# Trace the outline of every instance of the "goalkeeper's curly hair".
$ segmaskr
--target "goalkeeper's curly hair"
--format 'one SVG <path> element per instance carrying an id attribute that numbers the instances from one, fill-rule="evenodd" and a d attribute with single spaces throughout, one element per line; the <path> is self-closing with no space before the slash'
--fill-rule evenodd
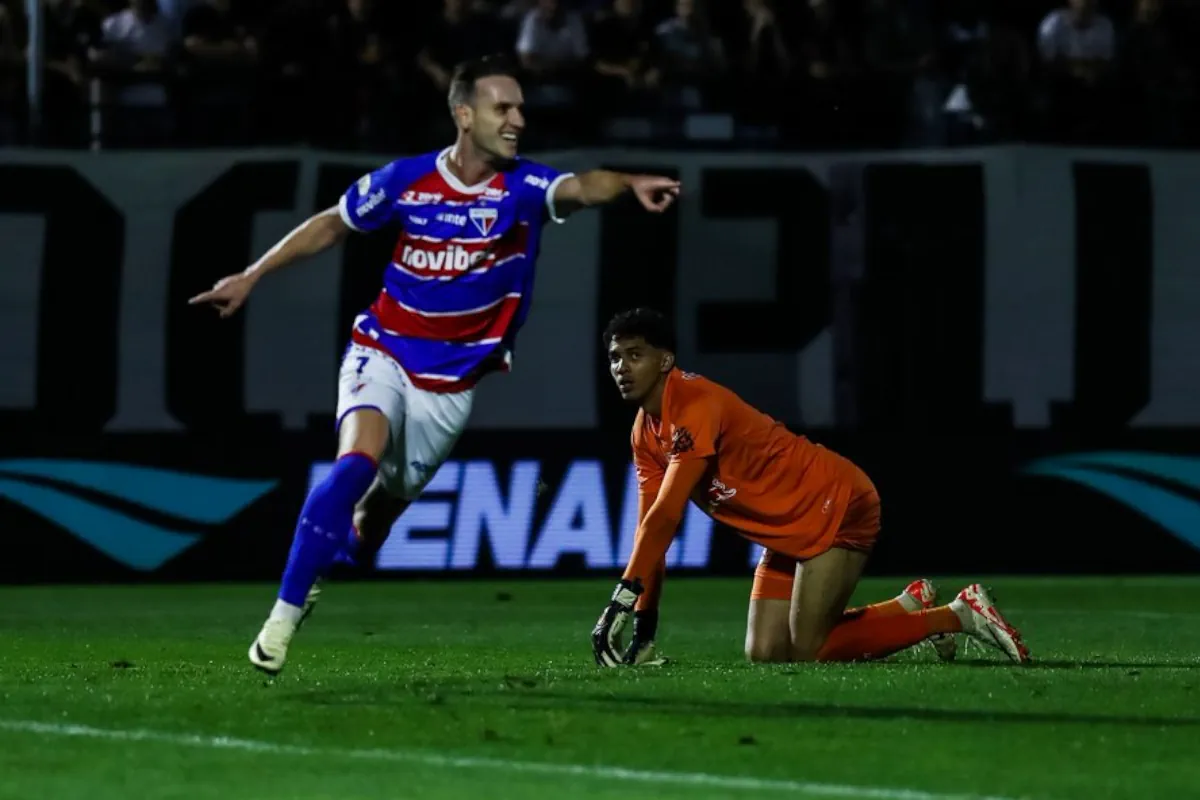
<path id="1" fill-rule="evenodd" d="M 677 343 L 673 324 L 664 314 L 656 310 L 644 307 L 639 307 L 616 314 L 608 323 L 602 336 L 602 345 L 607 348 L 614 338 L 642 337 L 650 346 L 673 353 L 677 352 Z"/>

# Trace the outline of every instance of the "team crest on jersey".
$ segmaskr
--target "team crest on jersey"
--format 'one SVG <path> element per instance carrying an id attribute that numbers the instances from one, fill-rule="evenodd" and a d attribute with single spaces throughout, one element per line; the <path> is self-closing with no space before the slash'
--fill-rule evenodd
<path id="1" fill-rule="evenodd" d="M 680 376 L 683 380 L 689 381 L 700 377 L 699 374 L 693 372 L 683 371 L 681 369 Z"/>
<path id="2" fill-rule="evenodd" d="M 669 456 L 677 456 L 691 451 L 694 447 L 694 440 L 690 432 L 686 428 L 680 427 L 673 430 L 671 444 L 669 451 Z"/>
<path id="3" fill-rule="evenodd" d="M 488 208 L 471 208 L 469 212 L 469 216 L 472 222 L 484 237 L 489 236 L 493 228 L 498 217 L 498 210 L 495 208 Z"/>

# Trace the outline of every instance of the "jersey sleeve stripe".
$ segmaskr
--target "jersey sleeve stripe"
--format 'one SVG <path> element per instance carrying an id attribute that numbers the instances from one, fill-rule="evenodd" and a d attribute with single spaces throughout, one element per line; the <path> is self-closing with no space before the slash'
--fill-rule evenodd
<path id="1" fill-rule="evenodd" d="M 561 224 L 566 221 L 564 217 L 560 217 L 557 213 L 554 196 L 559 185 L 568 178 L 574 177 L 574 173 L 562 173 L 555 178 L 550 184 L 546 191 L 546 205 L 549 217 L 553 222 Z"/>
<path id="2" fill-rule="evenodd" d="M 365 232 L 364 229 L 359 227 L 352 218 L 347 203 L 347 197 L 344 193 L 339 199 L 338 208 L 339 214 L 343 222 L 351 229 L 360 233 Z"/>

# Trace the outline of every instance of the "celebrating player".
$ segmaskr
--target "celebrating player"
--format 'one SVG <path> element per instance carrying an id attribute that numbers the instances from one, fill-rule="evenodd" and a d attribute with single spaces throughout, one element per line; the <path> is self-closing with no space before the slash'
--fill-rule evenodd
<path id="1" fill-rule="evenodd" d="M 1018 631 L 1005 620 L 981 586 L 969 585 L 949 604 L 935 608 L 935 593 L 927 580 L 914 581 L 898 598 L 857 609 L 846 609 L 880 528 L 880 498 L 868 477 L 850 461 L 790 431 L 719 384 L 676 368 L 672 328 L 661 314 L 643 308 L 615 315 L 603 334 L 612 376 L 623 398 L 640 406 L 630 437 L 639 489 L 639 522 L 633 551 L 623 576 L 592 632 L 594 656 L 601 666 L 658 662 L 654 645 L 666 553 L 690 498 L 712 517 L 767 548 L 754 575 L 745 648 L 750 661 L 849 661 L 881 658 L 937 635 L 939 655 L 952 658 L 952 634 L 964 633 L 1002 651 L 1019 664 L 1030 657 Z M 631 645 L 622 649 L 620 635 L 633 616 Z"/>
<path id="2" fill-rule="evenodd" d="M 649 212 L 665 211 L 679 193 L 677 180 L 596 170 L 574 175 L 517 157 L 518 142 L 525 125 L 521 87 L 504 62 L 485 58 L 458 66 L 449 91 L 449 107 L 457 128 L 456 144 L 439 152 L 400 159 L 362 177 L 343 194 L 338 205 L 309 218 L 245 271 L 225 278 L 189 302 L 214 304 L 225 318 L 237 310 L 260 279 L 272 271 L 333 246 L 349 234 L 396 224 L 402 229 L 378 299 L 356 319 L 340 371 L 337 409 L 338 457 L 331 471 L 311 492 L 300 513 L 277 602 L 251 646 L 248 658 L 258 668 L 273 675 L 283 668 L 290 639 L 317 599 L 317 583 L 342 552 L 353 551 L 364 538 L 377 547 L 398 517 L 443 463 L 468 422 L 475 384 L 488 372 L 510 369 L 516 335 L 528 314 L 541 235 L 545 221 L 562 222 L 573 210 L 608 203 L 630 190 Z"/>

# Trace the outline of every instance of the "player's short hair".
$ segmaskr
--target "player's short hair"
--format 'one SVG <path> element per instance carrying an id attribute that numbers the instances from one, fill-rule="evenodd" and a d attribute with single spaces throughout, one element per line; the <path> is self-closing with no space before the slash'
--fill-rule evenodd
<path id="1" fill-rule="evenodd" d="M 502 76 L 517 79 L 518 75 L 515 67 L 509 59 L 502 55 L 493 55 L 461 62 L 454 69 L 448 93 L 448 104 L 452 114 L 455 107 L 460 104 L 471 105 L 474 100 L 477 81 L 489 77 Z"/>
<path id="2" fill-rule="evenodd" d="M 639 307 L 616 314 L 608 323 L 603 333 L 602 344 L 607 348 L 614 338 L 640 337 L 653 347 L 675 353 L 677 348 L 674 326 L 665 315 L 654 309 Z"/>

